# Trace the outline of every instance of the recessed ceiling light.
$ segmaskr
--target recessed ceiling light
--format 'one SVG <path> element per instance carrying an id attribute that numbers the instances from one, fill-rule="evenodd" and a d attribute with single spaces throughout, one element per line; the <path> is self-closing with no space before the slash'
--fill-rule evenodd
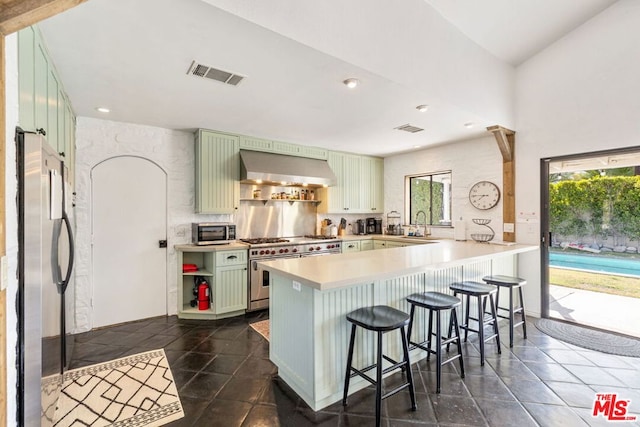
<path id="1" fill-rule="evenodd" d="M 260 179 L 258 179 L 254 182 L 256 182 L 256 184 L 262 184 L 263 181 Z"/>
<path id="2" fill-rule="evenodd" d="M 468 122 L 463 125 L 467 128 L 472 128 L 474 127 L 474 123 L 472 122 Z"/>
<path id="3" fill-rule="evenodd" d="M 354 78 L 349 78 L 343 81 L 343 82 L 348 88 L 352 89 L 358 86 L 360 81 Z"/>
<path id="4" fill-rule="evenodd" d="M 109 113 L 110 111 L 110 109 L 105 107 L 97 107 L 95 108 L 98 112 L 105 113 Z"/>
<path id="5" fill-rule="evenodd" d="M 414 145 L 413 148 L 417 148 L 415 149 L 422 147 L 419 145 Z"/>
<path id="6" fill-rule="evenodd" d="M 419 105 L 415 108 L 420 112 L 426 112 L 428 110 L 429 106 L 430 105 L 426 105 L 422 104 L 424 105 Z"/>

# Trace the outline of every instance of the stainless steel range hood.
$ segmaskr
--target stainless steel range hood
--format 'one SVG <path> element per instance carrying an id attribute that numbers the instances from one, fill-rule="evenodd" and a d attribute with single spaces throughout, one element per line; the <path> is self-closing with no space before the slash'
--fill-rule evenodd
<path id="1" fill-rule="evenodd" d="M 241 182 L 254 184 L 258 181 L 267 184 L 273 183 L 289 185 L 298 185 L 305 184 L 309 186 L 332 186 L 337 184 L 337 179 L 326 160 L 314 159 L 255 151 L 240 150 L 241 164 Z"/>

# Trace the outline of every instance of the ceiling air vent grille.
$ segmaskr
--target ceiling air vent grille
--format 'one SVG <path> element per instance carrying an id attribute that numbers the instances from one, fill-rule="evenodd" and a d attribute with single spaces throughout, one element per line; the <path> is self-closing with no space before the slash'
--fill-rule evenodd
<path id="1" fill-rule="evenodd" d="M 218 81 L 230 85 L 236 86 L 245 78 L 243 76 L 211 67 L 193 61 L 189 68 L 187 74 Z"/>
<path id="2" fill-rule="evenodd" d="M 416 133 L 424 130 L 425 129 L 421 128 L 408 124 L 404 124 L 406 125 L 399 126 L 395 128 L 395 129 L 408 132 L 411 133 Z"/>

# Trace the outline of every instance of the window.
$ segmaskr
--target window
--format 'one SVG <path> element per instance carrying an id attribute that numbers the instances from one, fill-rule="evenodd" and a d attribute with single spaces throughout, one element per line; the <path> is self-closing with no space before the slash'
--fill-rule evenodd
<path id="1" fill-rule="evenodd" d="M 405 212 L 409 213 L 406 223 L 413 225 L 423 225 L 426 221 L 426 225 L 435 226 L 451 226 L 451 171 L 442 172 L 412 176 L 406 176 L 407 192 Z"/>

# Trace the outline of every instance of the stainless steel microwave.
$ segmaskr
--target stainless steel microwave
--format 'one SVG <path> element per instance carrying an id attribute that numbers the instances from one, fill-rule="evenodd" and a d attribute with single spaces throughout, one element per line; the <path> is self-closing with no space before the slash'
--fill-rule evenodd
<path id="1" fill-rule="evenodd" d="M 203 245 L 226 244 L 234 242 L 236 239 L 236 227 L 234 224 L 224 223 L 192 223 L 192 243 L 196 245 Z"/>

